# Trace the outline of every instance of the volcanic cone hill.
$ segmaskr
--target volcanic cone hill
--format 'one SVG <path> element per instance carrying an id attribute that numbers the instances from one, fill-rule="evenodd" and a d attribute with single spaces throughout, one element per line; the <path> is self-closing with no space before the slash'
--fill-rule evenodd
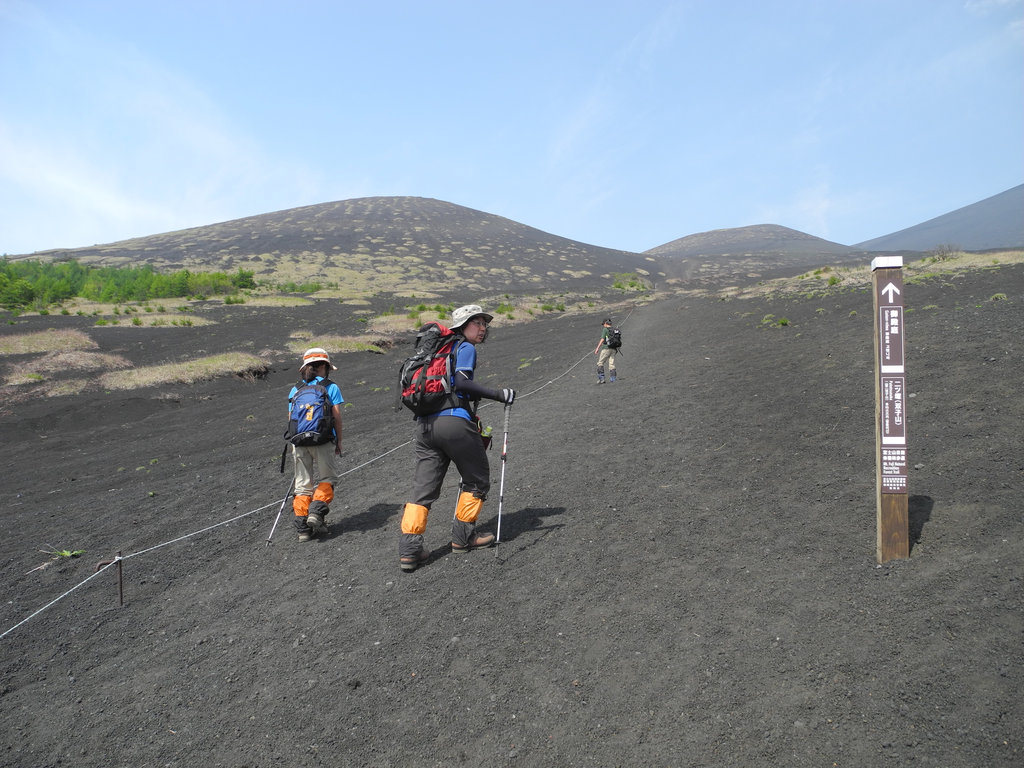
<path id="1" fill-rule="evenodd" d="M 590 245 L 556 236 L 496 215 L 433 199 L 414 197 L 369 197 L 306 206 L 204 226 L 90 247 L 36 253 L 27 258 L 72 258 L 88 265 L 150 265 L 158 269 L 218 270 L 228 272 L 240 269 L 254 272 L 257 280 L 266 279 L 278 282 L 337 284 L 351 291 L 423 296 L 429 292 L 448 293 L 456 280 L 468 291 L 486 294 L 509 291 L 587 290 L 608 285 L 610 274 L 633 272 L 645 274 L 657 269 L 655 260 L 648 256 Z"/>
<path id="2" fill-rule="evenodd" d="M 763 224 L 751 226 L 707 231 L 686 236 L 648 250 L 644 253 L 658 260 L 668 275 L 707 286 L 728 278 L 758 278 L 788 276 L 824 264 L 839 264 L 870 260 L 863 251 L 779 225 Z"/>
<path id="3" fill-rule="evenodd" d="M 857 244 L 857 248 L 875 251 L 929 251 L 935 249 L 961 249 L 973 251 L 1023 248 L 1024 242 L 1024 183 L 1006 191 L 908 228 Z"/>

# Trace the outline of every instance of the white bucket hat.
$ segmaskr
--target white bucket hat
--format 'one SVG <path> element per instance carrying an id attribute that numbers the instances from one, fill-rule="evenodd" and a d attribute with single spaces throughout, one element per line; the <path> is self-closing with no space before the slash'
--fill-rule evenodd
<path id="1" fill-rule="evenodd" d="M 331 364 L 328 353 L 323 348 L 309 348 L 303 355 L 302 367 L 318 362 L 326 362 L 332 370 L 337 370 L 337 367 Z"/>
<path id="2" fill-rule="evenodd" d="M 473 318 L 479 316 L 484 317 L 489 324 L 493 319 L 493 315 L 485 312 L 480 305 L 471 304 L 459 307 L 452 312 L 452 321 L 450 327 L 451 330 L 456 330 L 460 328 Z"/>

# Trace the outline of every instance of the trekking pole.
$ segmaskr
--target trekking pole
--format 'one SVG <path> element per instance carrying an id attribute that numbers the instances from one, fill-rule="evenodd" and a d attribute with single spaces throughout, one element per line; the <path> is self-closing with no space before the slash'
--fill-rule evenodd
<path id="1" fill-rule="evenodd" d="M 500 543 L 502 510 L 503 506 L 505 469 L 507 461 L 507 451 L 509 427 L 510 411 L 511 406 L 506 404 L 504 407 L 504 416 L 503 439 L 501 459 L 502 466 L 500 479 L 497 530 L 495 544 Z"/>
<path id="2" fill-rule="evenodd" d="M 266 541 L 266 546 L 269 547 L 273 536 L 285 506 L 287 502 L 292 495 L 294 490 L 294 477 L 290 485 L 287 493 L 283 500 L 278 512 L 271 530 Z"/>

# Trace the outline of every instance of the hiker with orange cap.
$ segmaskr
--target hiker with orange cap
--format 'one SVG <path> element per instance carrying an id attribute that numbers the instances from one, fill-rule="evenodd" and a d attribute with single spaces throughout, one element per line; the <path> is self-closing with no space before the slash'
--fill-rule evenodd
<path id="1" fill-rule="evenodd" d="M 294 486 L 293 509 L 299 542 L 309 541 L 318 534 L 327 532 L 325 520 L 334 496 L 334 487 L 339 477 L 337 458 L 341 454 L 342 438 L 341 405 L 344 401 L 338 385 L 328 379 L 330 370 L 338 370 L 330 361 L 328 353 L 323 348 L 312 348 L 305 351 L 299 372 L 301 379 L 289 392 L 289 428 L 285 438 L 291 442 L 294 468 Z"/>
<path id="2" fill-rule="evenodd" d="M 490 487 L 488 459 L 475 413 L 478 401 L 483 397 L 512 406 L 516 392 L 510 388 L 494 390 L 473 381 L 477 358 L 476 346 L 485 342 L 492 316 L 476 304 L 459 307 L 453 311 L 450 329 L 462 338 L 456 341 L 451 385 L 454 390 L 454 399 L 439 410 L 416 418 L 415 454 L 416 458 L 412 498 L 404 507 L 399 548 L 400 569 L 413 572 L 429 558 L 422 547 L 430 506 L 439 498 L 444 478 L 451 463 L 455 463 L 462 481 L 452 528 L 451 551 L 460 554 L 495 544 L 494 533 L 476 533 L 476 522 Z"/>

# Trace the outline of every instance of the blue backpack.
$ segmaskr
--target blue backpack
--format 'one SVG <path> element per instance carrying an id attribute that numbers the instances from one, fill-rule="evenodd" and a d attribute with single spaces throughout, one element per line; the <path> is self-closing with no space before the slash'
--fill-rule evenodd
<path id="1" fill-rule="evenodd" d="M 299 382 L 296 386 L 296 392 L 289 401 L 290 411 L 288 427 L 284 435 L 285 440 L 296 446 L 308 446 L 319 445 L 330 442 L 334 439 L 332 404 L 327 392 L 328 380 L 324 379 L 319 383 Z"/>

